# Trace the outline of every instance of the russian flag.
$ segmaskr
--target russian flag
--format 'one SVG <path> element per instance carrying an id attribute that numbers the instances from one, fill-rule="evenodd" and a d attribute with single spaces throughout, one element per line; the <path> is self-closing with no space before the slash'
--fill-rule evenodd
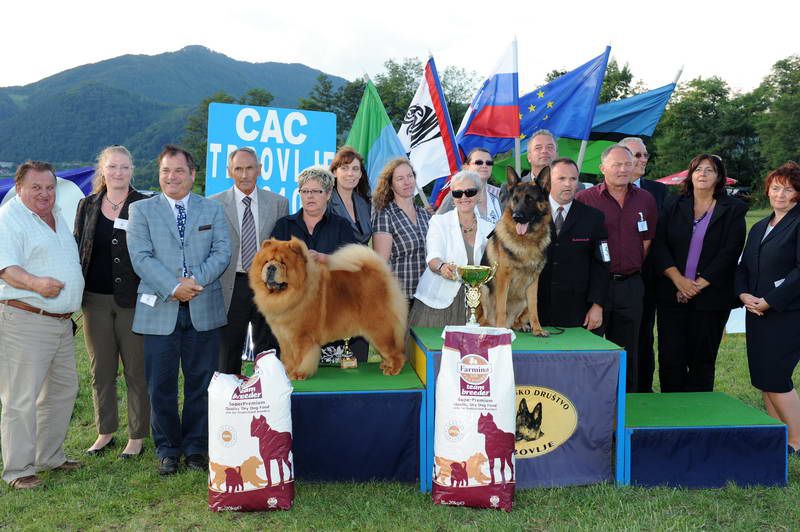
<path id="1" fill-rule="evenodd" d="M 457 142 L 463 153 L 467 153 L 473 148 L 482 144 L 486 138 L 517 138 L 520 134 L 518 74 L 515 59 L 516 47 L 514 41 L 509 47 L 489 77 L 485 81 L 473 100 L 465 115 L 457 135 Z M 484 138 L 474 140 L 473 136 Z"/>
<path id="2" fill-rule="evenodd" d="M 489 150 L 493 156 L 498 152 L 493 145 L 509 138 L 516 138 L 520 136 L 519 93 L 516 54 L 516 41 L 514 41 L 505 52 L 492 73 L 485 81 L 475 96 L 463 119 L 456 138 L 463 159 L 473 148 L 480 147 Z M 434 204 L 437 208 L 449 190 L 449 177 L 436 181 L 431 196 L 436 198 Z"/>

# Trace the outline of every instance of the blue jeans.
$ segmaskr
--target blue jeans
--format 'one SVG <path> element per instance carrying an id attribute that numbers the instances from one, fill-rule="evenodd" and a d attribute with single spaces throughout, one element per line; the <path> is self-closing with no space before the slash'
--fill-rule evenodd
<path id="1" fill-rule="evenodd" d="M 194 329 L 188 307 L 180 307 L 175 329 L 170 335 L 144 335 L 145 371 L 151 406 L 151 430 L 158 458 L 171 457 L 180 458 L 181 455 L 208 454 L 208 399 L 207 388 L 216 368 L 219 349 L 219 329 L 201 332 Z M 178 373 L 180 367 L 184 377 L 184 397 L 182 415 L 178 414 Z"/>

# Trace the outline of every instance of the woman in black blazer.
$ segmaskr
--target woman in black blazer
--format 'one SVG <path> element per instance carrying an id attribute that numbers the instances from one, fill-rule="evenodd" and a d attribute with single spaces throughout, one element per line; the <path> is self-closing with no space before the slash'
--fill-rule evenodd
<path id="1" fill-rule="evenodd" d="M 736 292 L 747 311 L 746 319 L 747 353 L 752 385 L 761 390 L 767 413 L 787 424 L 790 454 L 800 447 L 800 401 L 792 381 L 792 373 L 800 358 L 800 204 L 800 166 L 794 162 L 788 162 L 769 174 L 765 181 L 765 189 L 773 210 L 771 215 L 756 223 L 751 230 L 737 271 Z"/>
<path id="2" fill-rule="evenodd" d="M 371 214 L 371 193 L 363 157 L 351 147 L 345 146 L 338 150 L 330 166 L 330 171 L 335 177 L 334 186 L 329 204 L 329 208 L 336 214 L 350 223 L 357 240 L 361 244 L 367 245 L 372 237 Z"/>
<path id="3" fill-rule="evenodd" d="M 662 392 L 696 392 L 713 390 L 717 352 L 731 308 L 737 306 L 733 291 L 736 263 L 745 240 L 747 204 L 725 194 L 725 167 L 719 157 L 702 153 L 691 161 L 681 194 L 669 197 L 665 202 L 658 224 L 653 253 L 656 271 L 661 272 L 656 284 L 658 323 L 659 376 Z"/>
<path id="4" fill-rule="evenodd" d="M 133 169 L 131 154 L 124 146 L 111 146 L 100 152 L 94 179 L 93 193 L 79 202 L 76 216 L 74 233 L 78 244 L 81 263 L 86 283 L 82 304 L 86 344 L 91 363 L 93 396 L 98 437 L 86 453 L 99 454 L 114 445 L 114 434 L 118 427 L 117 396 L 117 377 L 119 362 L 121 358 L 127 387 L 128 442 L 120 457 L 127 458 L 141 455 L 144 440 L 149 433 L 150 405 L 146 387 L 142 336 L 131 332 L 139 279 L 133 270 L 126 244 L 126 232 L 129 204 L 146 197 L 130 186 Z"/>

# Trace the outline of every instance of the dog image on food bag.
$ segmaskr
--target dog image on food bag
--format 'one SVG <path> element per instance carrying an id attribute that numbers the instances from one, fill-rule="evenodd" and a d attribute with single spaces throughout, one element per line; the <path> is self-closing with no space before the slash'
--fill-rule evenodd
<path id="1" fill-rule="evenodd" d="M 294 498 L 294 470 L 292 448 L 291 394 L 293 387 L 273 349 L 256 357 L 254 375 L 250 378 L 216 372 L 208 388 L 209 402 L 209 459 L 208 504 L 212 511 L 250 511 L 291 509 Z"/>
<path id="2" fill-rule="evenodd" d="M 382 358 L 380 367 L 385 375 L 399 375 L 405 362 L 404 338 L 407 318 L 407 304 L 398 282 L 383 259 L 368 247 L 356 244 L 345 246 L 329 256 L 327 264 L 322 264 L 313 259 L 305 243 L 294 237 L 290 241 L 266 240 L 255 257 L 249 273 L 250 284 L 255 294 L 255 302 L 279 342 L 282 361 L 291 380 L 301 380 L 313 376 L 318 370 L 322 345 L 344 338 L 362 336 L 379 351 Z"/>
<path id="3" fill-rule="evenodd" d="M 481 325 L 512 328 L 522 330 L 530 330 L 535 336 L 548 336 L 548 332 L 542 328 L 538 315 L 538 285 L 539 277 L 546 263 L 546 252 L 551 237 L 549 225 L 551 216 L 546 192 L 537 184 L 520 180 L 513 168 L 507 167 L 508 200 L 502 216 L 488 240 L 483 262 L 488 265 L 498 265 L 492 281 L 481 287 L 481 304 L 479 308 L 478 319 Z"/>

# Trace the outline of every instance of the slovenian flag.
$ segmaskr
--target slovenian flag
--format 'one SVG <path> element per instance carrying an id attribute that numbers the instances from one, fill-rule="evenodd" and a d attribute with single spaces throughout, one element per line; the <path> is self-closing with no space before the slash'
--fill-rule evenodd
<path id="1" fill-rule="evenodd" d="M 463 155 L 476 147 L 492 148 L 486 144 L 492 139 L 516 139 L 520 134 L 518 74 L 516 66 L 516 43 L 513 42 L 475 96 L 465 115 L 456 138 Z"/>
<path id="2" fill-rule="evenodd" d="M 362 155 L 365 159 L 371 188 L 374 190 L 378 176 L 386 164 L 393 158 L 406 156 L 406 151 L 398 138 L 383 105 L 377 90 L 371 80 L 367 80 L 363 96 L 346 141 L 346 145 L 350 146 Z"/>
<path id="3" fill-rule="evenodd" d="M 461 168 L 461 160 L 447 107 L 433 57 L 431 57 L 426 64 L 420 84 L 398 131 L 397 135 L 416 171 L 418 188 L 420 189 L 435 179 L 451 176 Z"/>

